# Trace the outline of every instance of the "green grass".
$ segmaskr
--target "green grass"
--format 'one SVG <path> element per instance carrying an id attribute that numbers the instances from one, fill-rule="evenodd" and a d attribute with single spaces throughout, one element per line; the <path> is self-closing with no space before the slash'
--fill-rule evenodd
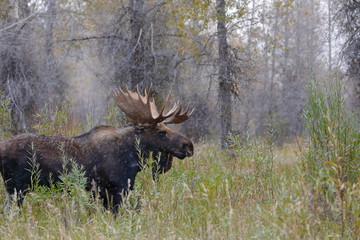
<path id="1" fill-rule="evenodd" d="M 84 191 L 81 182 L 81 171 L 68 173 L 76 177 L 67 178 L 67 187 L 50 189 L 38 188 L 27 196 L 20 211 L 15 206 L 10 213 L 0 214 L 0 233 L 3 239 L 180 239 L 277 239 L 322 239 L 341 236 L 341 230 L 336 221 L 323 219 L 311 210 L 311 196 L 306 188 L 304 176 L 297 164 L 298 158 L 295 153 L 297 148 L 288 145 L 286 149 L 274 149 L 274 156 L 271 177 L 256 165 L 256 161 L 263 161 L 263 143 L 253 142 L 242 148 L 245 153 L 228 154 L 230 152 L 222 152 L 215 144 L 197 144 L 195 156 L 189 159 L 176 161 L 172 169 L 157 182 L 152 181 L 150 169 L 146 169 L 138 175 L 135 189 L 129 196 L 115 220 L 109 212 L 105 211 L 97 200 L 93 200 L 88 192 Z M 5 197 L 4 187 L 0 186 L 1 204 Z M 283 162 L 284 155 L 293 163 Z"/>
<path id="2" fill-rule="evenodd" d="M 353 169 L 359 161 L 359 135 L 357 126 L 353 124 L 345 111 L 339 111 L 344 108 L 343 102 L 321 94 L 334 96 L 334 93 L 323 92 L 314 87 L 309 90 L 310 100 L 305 116 L 309 137 L 297 139 L 297 144 L 289 144 L 282 147 L 274 146 L 272 137 L 243 140 L 235 136 L 230 137 L 230 148 L 223 152 L 216 143 L 209 142 L 195 145 L 195 155 L 189 159 L 181 160 L 176 159 L 171 170 L 160 177 L 158 183 L 152 180 L 151 169 L 147 168 L 138 174 L 136 179 L 135 190 L 130 193 L 121 207 L 117 218 L 103 208 L 100 202 L 84 190 L 84 179 L 81 167 L 76 167 L 62 176 L 64 182 L 56 187 L 46 188 L 35 185 L 33 193 L 28 194 L 21 209 L 13 206 L 9 212 L 0 214 L 0 239 L 360 239 L 360 183 L 357 169 Z M 69 127 L 61 127 L 61 133 L 57 132 L 57 126 L 68 126 L 65 112 L 55 110 L 56 117 L 48 117 L 43 125 L 38 123 L 37 128 L 40 132 L 68 135 L 79 130 Z M 1 180 L 0 193 L 0 206 L 4 201 L 6 196 L 5 189 Z"/>

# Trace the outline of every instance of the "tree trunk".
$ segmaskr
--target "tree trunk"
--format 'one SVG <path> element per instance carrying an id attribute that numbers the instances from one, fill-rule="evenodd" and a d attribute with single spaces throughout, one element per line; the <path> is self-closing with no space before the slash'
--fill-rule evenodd
<path id="1" fill-rule="evenodd" d="M 21 18 L 24 18 L 30 15 L 30 11 L 28 1 L 30 0 L 19 0 L 19 10 L 20 8 L 19 12 L 21 16 Z"/>
<path id="2" fill-rule="evenodd" d="M 247 47 L 248 55 L 251 56 L 252 42 L 252 38 L 254 25 L 255 15 L 255 0 L 252 0 L 252 8 L 251 12 L 250 25 L 248 31 L 248 40 Z"/>
<path id="3" fill-rule="evenodd" d="M 130 6 L 131 12 L 130 27 L 131 31 L 130 50 L 130 59 L 129 63 L 130 71 L 130 77 L 129 82 L 130 88 L 134 88 L 138 84 L 144 81 L 146 72 L 145 55 L 144 40 L 145 42 L 144 31 L 145 16 L 144 9 L 144 0 L 131 0 L 131 4 Z"/>
<path id="4" fill-rule="evenodd" d="M 291 99 L 294 93 L 294 88 L 293 90 L 292 85 L 294 78 L 292 71 L 294 70 L 290 66 L 290 61 L 289 56 L 290 48 L 289 41 L 290 43 L 291 33 L 289 27 L 289 17 L 290 13 L 287 7 L 285 10 L 284 22 L 285 20 L 284 31 L 284 47 L 283 54 L 284 52 L 283 59 L 283 77 L 282 100 L 282 105 L 281 110 L 283 119 L 285 119 L 285 124 L 284 128 L 285 132 L 284 131 L 285 136 L 289 136 L 291 131 L 290 127 L 291 123 L 288 119 L 292 112 Z"/>
<path id="5" fill-rule="evenodd" d="M 231 90 L 232 82 L 230 76 L 229 56 L 228 49 L 227 36 L 226 19 L 225 0 L 216 0 L 217 20 L 218 45 L 219 59 L 219 89 L 218 98 L 220 110 L 221 137 L 221 147 L 224 148 L 227 146 L 227 139 L 228 135 L 231 131 L 232 108 L 231 107 Z"/>
<path id="6" fill-rule="evenodd" d="M 360 5 L 359 1 L 349 0 L 338 1 L 332 2 L 333 6 L 336 4 L 339 4 L 339 9 L 336 15 L 337 20 L 340 26 L 339 30 L 342 35 L 346 39 L 342 50 L 342 54 L 346 61 L 347 65 L 347 73 L 354 82 L 354 87 L 353 91 L 354 97 L 353 107 L 360 109 L 360 49 L 360 23 L 358 20 L 360 17 L 360 13 L 359 9 Z"/>
<path id="7" fill-rule="evenodd" d="M 48 92 L 47 95 L 49 96 L 53 95 L 49 92 L 55 90 L 57 86 L 56 82 L 56 78 L 54 78 L 54 66 L 53 45 L 53 32 L 54 22 L 56 18 L 56 0 L 48 0 L 47 7 L 46 17 L 45 36 L 45 64 L 44 62 L 45 70 L 45 75 L 48 78 L 50 86 L 52 85 L 54 86 L 49 89 L 45 89 L 43 90 Z"/>
<path id="8" fill-rule="evenodd" d="M 329 76 L 331 75 L 332 67 L 332 34 L 332 27 L 331 6 L 332 8 L 331 1 L 333 0 L 328 0 L 328 59 L 328 71 Z"/>
<path id="9" fill-rule="evenodd" d="M 18 1 L 16 0 L 9 0 L 9 15 L 7 16 L 11 17 L 9 18 L 15 21 L 19 20 L 19 16 Z"/>
<path id="10" fill-rule="evenodd" d="M 275 18 L 273 39 L 274 43 L 272 47 L 271 56 L 271 73 L 269 91 L 269 108 L 268 115 L 270 122 L 274 122 L 273 121 L 274 114 L 276 114 L 276 109 L 275 111 L 276 106 L 274 103 L 274 83 L 276 72 L 276 52 L 278 47 L 277 44 L 278 39 L 279 23 L 278 24 L 279 18 L 279 11 L 278 7 L 276 7 Z"/>
<path id="11" fill-rule="evenodd" d="M 268 82 L 270 78 L 270 70 L 269 57 L 267 51 L 264 51 L 262 56 L 263 62 L 263 68 L 261 69 L 263 82 L 262 90 L 259 97 L 257 101 L 259 101 L 259 115 L 255 118 L 257 118 L 256 125 L 256 135 L 261 135 L 264 131 L 264 125 L 266 117 L 265 113 L 267 112 L 268 104 L 267 106 L 268 100 L 268 87 L 269 83 Z M 264 49 L 269 49 L 270 47 L 270 43 L 269 39 L 270 33 L 269 28 L 265 20 L 263 20 L 262 23 L 262 34 L 264 41 Z M 268 10 L 267 6 L 267 0 L 263 0 L 262 5 L 262 13 L 265 17 Z"/>

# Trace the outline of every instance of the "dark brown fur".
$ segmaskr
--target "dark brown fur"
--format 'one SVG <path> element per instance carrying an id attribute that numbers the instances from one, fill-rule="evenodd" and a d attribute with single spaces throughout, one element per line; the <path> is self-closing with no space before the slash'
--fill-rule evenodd
<path id="1" fill-rule="evenodd" d="M 162 156 L 158 159 L 159 167 L 152 170 L 154 174 L 168 171 L 171 166 L 173 156 L 183 159 L 193 154 L 193 144 L 189 139 L 173 131 L 160 122 L 155 125 L 139 127 L 130 126 L 123 128 L 117 128 L 109 126 L 99 126 L 84 134 L 76 137 L 65 137 L 30 134 L 23 134 L 15 136 L 0 143 L 0 169 L 8 193 L 12 195 L 16 192 L 18 196 L 18 204 L 20 205 L 31 184 L 30 159 L 34 153 L 41 170 L 39 182 L 42 185 L 49 185 L 49 177 L 51 173 L 53 181 L 59 181 L 59 176 L 63 168 L 62 156 L 74 159 L 75 162 L 84 167 L 87 180 L 87 189 L 90 190 L 94 181 L 99 191 L 99 196 L 103 199 L 105 207 L 116 213 L 119 205 L 122 200 L 121 195 L 133 188 L 136 174 L 140 171 L 138 152 L 136 148 L 136 139 L 140 139 L 140 147 L 141 153 L 148 157 L 151 151 L 156 156 L 159 152 Z"/>

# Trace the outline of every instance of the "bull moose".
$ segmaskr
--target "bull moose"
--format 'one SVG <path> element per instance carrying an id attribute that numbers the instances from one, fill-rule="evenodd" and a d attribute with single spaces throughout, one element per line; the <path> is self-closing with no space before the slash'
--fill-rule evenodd
<path id="1" fill-rule="evenodd" d="M 17 205 L 21 205 L 31 183 L 31 171 L 29 171 L 29 162 L 32 152 L 36 151 L 36 162 L 40 169 L 38 181 L 40 185 L 50 185 L 50 175 L 53 182 L 58 182 L 63 168 L 62 156 L 64 155 L 72 159 L 77 164 L 83 167 L 87 181 L 86 189 L 90 190 L 97 186 L 99 196 L 103 201 L 104 207 L 116 214 L 122 199 L 122 195 L 133 189 L 136 175 L 141 170 L 139 150 L 144 157 L 149 157 L 151 152 L 155 156 L 161 156 L 153 161 L 158 164 L 158 168 L 153 168 L 153 174 L 169 171 L 174 156 L 180 159 L 193 156 L 193 145 L 192 141 L 167 127 L 166 124 L 176 124 L 186 121 L 192 114 L 188 107 L 182 113 L 182 106 L 179 102 L 175 103 L 171 109 L 165 113 L 165 109 L 169 101 L 171 90 L 159 112 L 151 95 L 151 86 L 142 94 L 139 90 L 133 92 L 126 88 L 124 92 L 120 87 L 113 92 L 113 98 L 120 109 L 124 112 L 130 123 L 129 125 L 122 128 L 110 126 L 99 126 L 80 136 L 72 137 L 51 136 L 32 134 L 21 134 L 10 138 L 0 143 L 0 169 L 8 194 L 12 197 L 15 193 L 17 197 Z"/>

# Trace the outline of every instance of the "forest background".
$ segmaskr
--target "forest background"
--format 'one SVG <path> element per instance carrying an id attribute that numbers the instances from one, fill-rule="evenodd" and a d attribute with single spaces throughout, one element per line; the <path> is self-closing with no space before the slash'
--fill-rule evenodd
<path id="1" fill-rule="evenodd" d="M 196 140 L 220 137 L 224 147 L 229 133 L 244 135 L 265 135 L 269 128 L 275 129 L 279 143 L 291 141 L 305 132 L 301 116 L 307 101 L 305 90 L 308 83 L 315 80 L 324 84 L 333 79 L 345 82 L 346 88 L 343 93 L 349 106 L 353 109 L 359 107 L 359 60 L 354 57 L 359 52 L 358 41 L 359 24 L 355 15 L 360 13 L 346 10 L 347 1 L 329 1 L 295 0 L 279 1 L 147 1 L 143 0 L 121 1 L 57 1 L 1 0 L 0 56 L 0 86 L 3 92 L 10 100 L 12 119 L 15 125 L 14 134 L 32 130 L 37 112 L 47 107 L 51 113 L 57 104 L 67 103 L 72 124 L 91 122 L 101 122 L 107 110 L 113 104 L 109 97 L 113 88 L 127 84 L 132 90 L 138 83 L 142 89 L 153 83 L 157 102 L 161 103 L 165 95 L 171 87 L 177 100 L 188 102 L 196 109 L 192 118 L 182 126 L 182 132 Z"/>

